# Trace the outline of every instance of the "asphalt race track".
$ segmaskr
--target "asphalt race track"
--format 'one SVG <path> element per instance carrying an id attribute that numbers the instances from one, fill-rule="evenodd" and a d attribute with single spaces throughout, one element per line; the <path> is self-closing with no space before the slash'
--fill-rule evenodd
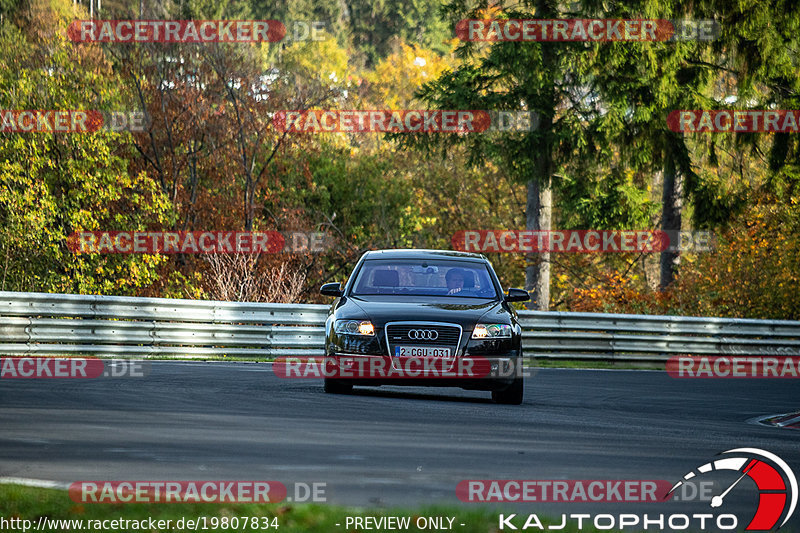
<path id="1" fill-rule="evenodd" d="M 527 380 L 523 406 L 496 406 L 485 392 L 399 387 L 357 388 L 353 395 L 325 395 L 320 380 L 279 379 L 270 364 L 177 362 L 154 361 L 147 377 L 107 379 L 2 379 L 0 383 L 0 475 L 69 482 L 81 480 L 278 480 L 291 488 L 295 482 L 324 482 L 329 503 L 368 507 L 411 506 L 434 503 L 459 504 L 454 488 L 463 479 L 662 479 L 672 483 L 726 449 L 748 447 L 764 449 L 781 456 L 800 477 L 800 431 L 765 427 L 749 421 L 755 417 L 793 411 L 800 407 L 800 379 L 673 379 L 664 372 L 543 369 Z M 727 504 L 745 514 L 753 507 L 753 487 L 745 487 Z M 632 511 L 659 504 L 620 503 L 619 508 Z M 591 510 L 598 504 L 569 504 L 568 512 Z M 790 530 L 799 530 L 796 511 Z M 556 513 L 556 505 L 537 507 Z M 687 501 L 668 504 L 688 506 Z"/>

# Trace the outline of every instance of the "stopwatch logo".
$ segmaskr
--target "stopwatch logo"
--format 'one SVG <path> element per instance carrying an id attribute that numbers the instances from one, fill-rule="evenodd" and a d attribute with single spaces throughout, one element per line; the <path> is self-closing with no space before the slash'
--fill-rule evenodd
<path id="1" fill-rule="evenodd" d="M 725 498 L 745 477 L 749 477 L 757 486 L 759 494 L 758 509 L 745 530 L 749 531 L 762 531 L 774 529 L 783 516 L 783 519 L 777 527 L 783 526 L 789 519 L 797 506 L 798 496 L 798 485 L 796 477 L 785 461 L 773 454 L 764 450 L 753 448 L 738 448 L 719 453 L 724 457 L 700 466 L 695 470 L 688 473 L 669 490 L 669 495 L 688 480 L 716 471 L 733 471 L 742 473 L 734 483 L 720 494 L 713 497 L 711 501 L 711 507 L 717 508 L 722 506 Z"/>

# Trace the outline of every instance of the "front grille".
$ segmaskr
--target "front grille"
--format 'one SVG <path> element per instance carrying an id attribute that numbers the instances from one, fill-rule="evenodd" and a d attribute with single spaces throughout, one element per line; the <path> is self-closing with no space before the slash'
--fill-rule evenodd
<path id="1" fill-rule="evenodd" d="M 461 335 L 461 328 L 456 325 L 430 324 L 420 323 L 404 323 L 402 324 L 390 324 L 386 326 L 386 332 L 388 345 L 390 354 L 394 354 L 394 348 L 397 345 L 408 346 L 427 346 L 450 347 L 454 356 L 457 350 Z M 409 338 L 409 334 L 412 330 L 435 331 L 438 336 L 434 339 L 429 339 L 425 338 L 415 339 Z"/>

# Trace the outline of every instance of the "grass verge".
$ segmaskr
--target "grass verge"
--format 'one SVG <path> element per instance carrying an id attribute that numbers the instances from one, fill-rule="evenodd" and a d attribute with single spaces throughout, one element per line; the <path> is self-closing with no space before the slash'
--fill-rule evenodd
<path id="1" fill-rule="evenodd" d="M 95 533 L 139 531 L 157 532 L 218 531 L 296 533 L 351 533 L 365 528 L 347 527 L 346 517 L 409 517 L 411 528 L 394 530 L 412 532 L 435 531 L 439 528 L 418 529 L 414 525 L 418 517 L 444 517 L 443 525 L 448 525 L 447 517 L 454 518 L 451 531 L 459 533 L 492 533 L 498 531 L 498 513 L 487 509 L 469 509 L 453 506 L 429 506 L 413 509 L 398 508 L 369 510 L 318 504 L 293 504 L 287 503 L 263 504 L 77 504 L 70 499 L 66 490 L 36 488 L 11 484 L 0 485 L 0 528 L 4 531 L 23 531 L 22 527 L 1 520 L 30 520 L 30 530 L 53 533 L 79 530 L 76 521 L 69 527 L 60 527 L 56 524 L 36 529 L 39 520 L 80 520 L 84 531 Z M 117 525 L 126 527 L 114 527 L 113 520 L 170 520 L 164 529 L 145 527 L 131 527 L 131 523 Z M 97 521 L 107 521 L 108 527 L 89 527 Z M 188 528 L 188 520 L 195 520 L 198 527 Z M 576 531 L 569 525 L 559 533 Z M 256 528 L 251 527 L 253 517 L 258 519 Z M 222 528 L 223 517 L 227 518 L 228 527 Z M 546 528 L 550 522 L 542 518 L 542 525 Z M 232 527 L 234 518 L 238 518 L 237 527 Z M 177 525 L 183 518 L 183 528 Z M 384 527 L 379 531 L 392 531 Z M 584 532 L 596 531 L 584 528 Z M 216 520 L 217 527 L 212 527 Z"/>
<path id="2" fill-rule="evenodd" d="M 597 369 L 639 370 L 665 370 L 665 364 L 656 362 L 614 362 L 595 360 L 546 359 L 536 358 L 532 366 L 542 368 L 574 368 Z"/>

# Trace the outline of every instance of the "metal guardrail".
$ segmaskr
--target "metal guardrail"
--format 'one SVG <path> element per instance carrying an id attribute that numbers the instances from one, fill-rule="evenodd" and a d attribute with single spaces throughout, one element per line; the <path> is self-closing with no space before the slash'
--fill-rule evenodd
<path id="1" fill-rule="evenodd" d="M 800 355 L 800 322 L 796 321 L 648 315 L 522 311 L 520 315 L 523 328 L 523 349 L 526 355 L 548 358 L 589 359 L 629 361 L 663 361 L 675 355 L 796 356 Z"/>
<path id="2" fill-rule="evenodd" d="M 327 307 L 323 305 L 248 303 L 172 299 L 0 292 L 0 355 L 29 355 L 78 354 L 116 356 L 165 356 L 185 358 L 198 358 L 211 356 L 270 357 L 285 355 L 322 355 Z"/>
<path id="3" fill-rule="evenodd" d="M 210 356 L 271 357 L 286 355 L 322 355 L 327 305 L 253 303 L 35 293 L 0 292 L 0 355 L 38 355 L 79 354 L 104 356 L 201 358 Z M 670 356 L 684 354 L 713 355 L 783 356 L 800 355 L 800 322 L 787 321 L 639 315 L 521 311 L 524 354 L 541 358 L 589 359 L 611 361 L 663 361 Z"/>

